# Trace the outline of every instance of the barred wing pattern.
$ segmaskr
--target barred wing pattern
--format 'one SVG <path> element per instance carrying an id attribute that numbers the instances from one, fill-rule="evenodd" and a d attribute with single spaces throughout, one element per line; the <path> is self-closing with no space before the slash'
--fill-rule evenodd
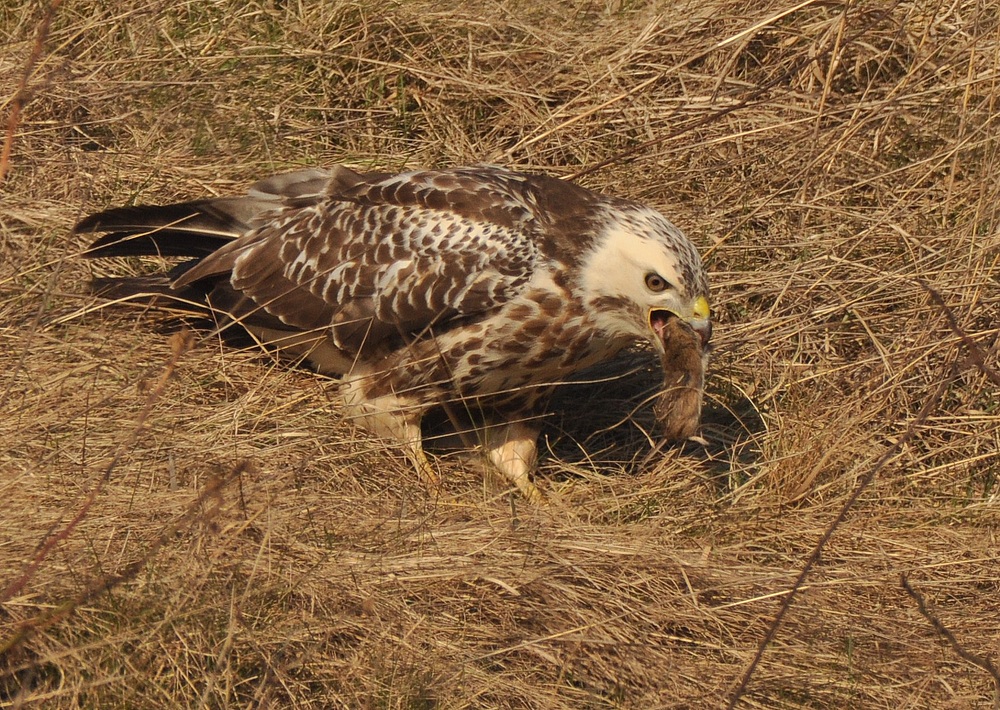
<path id="1" fill-rule="evenodd" d="M 543 500 L 533 481 L 540 422 L 553 388 L 574 372 L 607 359 L 636 340 L 651 342 L 671 371 L 668 380 L 689 384 L 665 391 L 657 408 L 665 433 L 684 438 L 697 430 L 709 333 L 708 283 L 696 248 L 663 215 L 644 205 L 601 195 L 562 180 L 489 166 L 398 173 L 360 173 L 338 166 L 331 169 L 307 169 L 260 180 L 243 196 L 200 200 L 170 205 L 114 208 L 83 219 L 75 231 L 103 233 L 85 253 L 90 257 L 151 255 L 188 258 L 168 272 L 150 276 L 95 279 L 96 290 L 119 299 L 131 298 L 206 315 L 222 330 L 238 325 L 261 343 L 339 377 L 345 412 L 379 435 L 401 443 L 419 473 L 426 481 L 436 481 L 435 469 L 422 450 L 420 422 L 428 409 L 459 402 L 464 414 L 478 414 L 474 440 L 494 465 L 530 500 Z"/>

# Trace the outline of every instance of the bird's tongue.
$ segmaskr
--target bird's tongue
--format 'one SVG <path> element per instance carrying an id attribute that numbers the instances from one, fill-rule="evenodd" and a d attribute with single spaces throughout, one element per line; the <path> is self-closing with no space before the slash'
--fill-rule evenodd
<path id="1" fill-rule="evenodd" d="M 677 317 L 672 313 L 665 310 L 653 310 L 650 314 L 650 325 L 661 341 L 665 342 L 667 336 L 670 319 Z"/>

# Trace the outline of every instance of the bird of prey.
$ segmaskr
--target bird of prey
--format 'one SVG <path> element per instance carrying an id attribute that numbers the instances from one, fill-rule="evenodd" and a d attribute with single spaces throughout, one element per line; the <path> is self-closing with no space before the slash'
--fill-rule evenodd
<path id="1" fill-rule="evenodd" d="M 421 478 L 436 483 L 436 472 L 423 450 L 421 420 L 428 411 L 441 406 L 476 414 L 476 441 L 490 462 L 531 501 L 544 500 L 533 479 L 541 417 L 555 388 L 570 375 L 608 359 L 636 341 L 648 341 L 663 360 L 667 378 L 657 409 L 668 439 L 694 436 L 699 422 L 704 371 L 711 328 L 707 279 L 698 251 L 682 232 L 658 211 L 638 203 L 592 192 L 563 179 L 488 166 L 387 173 L 362 173 L 340 166 L 300 170 L 260 180 L 243 196 L 204 199 L 163 206 L 126 206 L 90 215 L 75 225 L 77 233 L 103 233 L 85 252 L 90 257 L 145 255 L 187 258 L 161 275 L 95 280 L 97 292 L 211 313 L 219 325 L 242 328 L 260 343 L 339 379 L 344 409 L 376 435 L 401 443 Z"/>

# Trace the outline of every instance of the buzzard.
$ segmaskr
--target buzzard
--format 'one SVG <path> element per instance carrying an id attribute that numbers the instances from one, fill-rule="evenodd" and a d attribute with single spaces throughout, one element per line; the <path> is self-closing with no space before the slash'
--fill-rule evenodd
<path id="1" fill-rule="evenodd" d="M 280 174 L 255 183 L 244 196 L 205 199 L 163 206 L 126 206 L 88 216 L 75 226 L 76 233 L 103 233 L 85 252 L 88 257 L 144 255 L 187 258 L 167 273 L 151 276 L 95 280 L 94 288 L 105 295 L 210 313 L 221 329 L 240 327 L 260 343 L 339 379 L 344 408 L 375 434 L 401 443 L 421 478 L 436 483 L 435 470 L 423 451 L 420 421 L 429 410 L 440 407 L 468 415 L 478 423 L 473 444 L 529 501 L 543 500 L 533 481 L 540 421 L 554 388 L 571 374 L 608 359 L 635 341 L 648 341 L 663 359 L 667 379 L 657 409 L 669 439 L 693 436 L 699 421 L 706 352 L 711 331 L 707 279 L 697 249 L 668 219 L 648 206 L 590 191 L 565 180 L 489 166 L 388 173 L 361 173 L 338 166 Z"/>

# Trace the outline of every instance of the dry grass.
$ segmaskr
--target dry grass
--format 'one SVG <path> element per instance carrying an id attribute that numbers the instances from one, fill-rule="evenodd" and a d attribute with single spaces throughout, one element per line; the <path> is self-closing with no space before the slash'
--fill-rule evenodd
<path id="1" fill-rule="evenodd" d="M 992 676 L 968 658 L 996 659 L 1000 650 L 1000 407 L 996 379 L 1000 313 L 999 17 L 991 3 L 596 2 L 398 3 L 79 1 L 59 7 L 28 83 L 0 205 L 0 602 L 0 707 L 714 708 L 726 705 L 797 574 L 854 489 L 909 428 L 912 432 L 836 529 L 749 681 L 740 708 L 990 708 L 995 702 Z M 705 434 L 710 446 L 669 451 L 643 467 L 645 411 L 628 416 L 658 377 L 649 370 L 596 386 L 570 387 L 551 425 L 541 481 L 560 501 L 552 510 L 531 510 L 485 483 L 470 461 L 444 456 L 445 491 L 432 500 L 402 461 L 339 417 L 328 381 L 204 341 L 182 356 L 171 382 L 157 390 L 171 347 L 155 315 L 95 309 L 83 286 L 90 273 L 68 228 L 84 212 L 127 201 L 164 201 L 240 190 L 257 175 L 298 165 L 346 162 L 387 168 L 486 161 L 570 175 L 622 154 L 627 156 L 581 178 L 590 187 L 650 202 L 671 215 L 706 252 L 719 322 Z M 0 95 L 9 116 L 44 14 L 42 3 L 16 1 L 0 7 Z M 967 655 L 945 642 L 899 582 L 903 572 Z M 944 381 L 943 397 L 921 422 L 914 417 Z M 960 331 L 918 281 L 938 292 Z M 122 261 L 115 274 L 143 267 Z"/>

